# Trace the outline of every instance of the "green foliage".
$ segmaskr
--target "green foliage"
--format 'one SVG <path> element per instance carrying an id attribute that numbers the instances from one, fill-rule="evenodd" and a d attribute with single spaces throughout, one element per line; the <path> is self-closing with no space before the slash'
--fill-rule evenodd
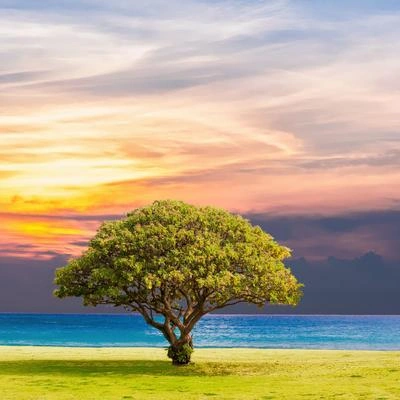
<path id="1" fill-rule="evenodd" d="M 65 267 L 57 270 L 55 283 L 59 286 L 55 293 L 58 297 L 82 296 L 85 305 L 110 304 L 141 313 L 149 324 L 160 330 L 172 345 L 182 345 L 191 341 L 190 331 L 204 314 L 220 308 L 242 302 L 253 303 L 261 307 L 267 303 L 296 305 L 301 296 L 301 286 L 282 261 L 290 256 L 290 249 L 280 245 L 258 226 L 253 226 L 244 218 L 213 207 L 197 207 L 178 201 L 156 201 L 152 205 L 134 210 L 121 220 L 104 223 L 100 228 L 81 257 L 73 260 Z M 157 315 L 165 318 L 160 323 Z"/>

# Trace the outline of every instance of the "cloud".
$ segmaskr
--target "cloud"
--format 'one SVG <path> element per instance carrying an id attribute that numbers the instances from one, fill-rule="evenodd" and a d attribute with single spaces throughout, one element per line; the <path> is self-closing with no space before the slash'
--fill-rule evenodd
<path id="1" fill-rule="evenodd" d="M 81 241 L 86 241 L 91 237 L 102 222 L 108 219 L 112 219 L 111 216 L 103 215 L 74 215 L 68 214 L 56 216 L 57 215 L 39 215 L 29 214 L 21 215 L 18 213 L 3 213 L 0 214 L 2 222 L 0 229 L 0 256 L 17 257 L 24 258 L 28 260 L 34 258 L 40 260 L 46 260 L 50 259 L 55 255 L 63 255 L 69 257 L 79 255 L 82 251 Z"/>
<path id="2" fill-rule="evenodd" d="M 399 199 L 399 110 L 400 99 L 397 75 L 400 65 L 399 29 L 400 11 L 396 4 L 352 1 L 336 5 L 299 1 L 244 2 L 240 1 L 153 1 L 149 2 L 103 1 L 34 2 L 18 0 L 1 2 L 0 34 L 4 39 L 0 45 L 0 204 L 8 225 L 2 228 L 2 243 L 29 244 L 39 238 L 43 251 L 60 251 L 66 243 L 68 253 L 74 254 L 82 249 L 78 245 L 94 232 L 97 220 L 85 220 L 86 215 L 118 215 L 159 198 L 177 198 L 198 204 L 211 204 L 243 213 L 272 213 L 277 216 L 316 214 L 328 216 L 365 211 L 390 209 Z M 294 222 L 303 236 L 295 244 L 301 253 L 322 256 L 332 248 L 332 232 L 315 222 Z M 393 239 L 381 240 L 364 225 L 358 227 L 357 238 L 352 241 L 352 232 L 341 232 L 337 239 L 337 250 L 349 242 L 359 254 L 372 248 L 393 257 Z M 314 235 L 320 235 L 319 251 L 313 241 Z M 376 232 L 386 230 L 383 223 Z M 375 239 L 378 247 L 370 247 Z"/>
<path id="3" fill-rule="evenodd" d="M 398 287 L 398 282 L 400 278 L 400 268 L 398 263 L 391 263 L 375 253 L 369 252 L 363 255 L 350 259 L 331 257 L 322 260 L 311 262 L 305 259 L 295 259 L 290 262 L 293 271 L 300 281 L 305 284 L 304 297 L 299 306 L 295 308 L 268 306 L 262 311 L 268 313 L 313 313 L 398 314 L 400 305 Z M 52 254 L 48 260 L 27 260 L 22 258 L 0 256 L 0 312 L 51 312 L 55 313 L 72 312 L 123 312 L 123 310 L 104 307 L 83 307 L 81 299 L 68 299 L 60 300 L 53 297 L 52 292 L 55 287 L 53 283 L 55 269 L 66 264 L 67 260 L 66 255 Z M 228 310 L 232 312 L 261 312 L 257 308 L 250 306 L 237 306 Z"/>
<path id="4" fill-rule="evenodd" d="M 398 314 L 400 310 L 400 299 L 397 284 L 400 278 L 400 268 L 399 261 L 390 263 L 375 252 L 369 252 L 354 258 L 341 258 L 331 257 L 316 261 L 310 261 L 304 258 L 291 260 L 292 271 L 304 285 L 304 297 L 296 308 L 281 306 L 267 306 L 261 310 L 249 305 L 244 305 L 229 309 L 230 312 L 239 313 L 247 312 L 258 313 L 305 314 Z"/>
<path id="5" fill-rule="evenodd" d="M 121 214 L 85 214 L 81 213 L 77 214 L 65 212 L 66 213 L 52 214 L 28 214 L 16 213 L 0 212 L 0 216 L 3 218 L 15 218 L 28 219 L 33 218 L 33 219 L 56 220 L 61 220 L 84 221 L 89 221 L 100 222 L 108 220 L 113 220 L 121 217 Z"/>
<path id="6" fill-rule="evenodd" d="M 389 210 L 346 213 L 328 216 L 318 215 L 303 215 L 275 216 L 271 214 L 249 214 L 248 217 L 253 223 L 257 224 L 293 249 L 295 257 L 303 257 L 320 260 L 332 255 L 341 258 L 350 258 L 372 250 L 381 254 L 388 260 L 400 262 L 400 211 L 396 209 Z"/>
<path id="7" fill-rule="evenodd" d="M 0 73 L 0 85 L 5 85 L 9 84 L 27 82 L 31 82 L 39 78 L 46 76 L 46 71 L 21 71 L 23 72 L 9 73 Z"/>
<path id="8" fill-rule="evenodd" d="M 385 167 L 390 167 L 397 168 L 400 164 L 400 149 L 392 149 L 382 154 L 370 154 L 362 156 L 344 157 L 338 157 L 326 158 L 319 160 L 316 159 L 311 161 L 299 162 L 298 165 L 303 168 L 318 169 L 341 168 L 339 167 L 360 166 Z"/>
<path id="9" fill-rule="evenodd" d="M 321 312 L 332 313 L 397 314 L 399 310 L 399 294 L 395 283 L 400 277 L 399 262 L 389 263 L 373 252 L 368 252 L 362 256 L 351 259 L 343 259 L 331 257 L 321 262 L 310 263 L 304 260 L 294 262 L 293 270 L 305 284 L 305 294 L 302 309 L 308 312 Z"/>
<path id="10" fill-rule="evenodd" d="M 383 255 L 389 262 L 400 261 L 400 240 L 400 213 L 398 209 L 372 211 L 332 214 L 328 216 L 308 213 L 304 214 L 254 213 L 244 215 L 253 223 L 259 225 L 266 231 L 272 234 L 277 240 L 293 249 L 294 258 L 305 257 L 309 260 L 321 260 L 332 255 L 341 258 L 351 258 L 372 250 Z M 13 213 L 9 214 L 5 213 L 0 214 L 3 223 L 1 228 L 0 255 L 25 257 L 27 261 L 33 257 L 40 259 L 49 259 L 52 251 L 69 256 L 77 256 L 81 253 L 102 222 L 121 218 L 134 208 L 148 203 L 135 200 L 133 196 L 130 205 L 125 204 L 125 211 L 118 214 L 84 214 L 64 213 L 48 215 L 42 214 L 37 215 Z M 178 182 L 165 182 L 157 183 L 154 188 L 148 185 L 142 187 L 153 197 L 152 190 L 157 190 L 160 198 L 169 198 L 172 188 L 179 192 Z M 223 202 L 230 201 L 235 206 L 239 197 L 233 192 L 228 192 Z M 200 194 L 194 190 L 192 201 L 198 204 L 208 204 L 199 200 Z M 112 199 L 120 188 L 115 189 L 111 186 L 106 190 Z M 183 182 L 185 186 L 193 187 L 193 180 L 188 177 Z M 123 186 L 123 191 L 127 191 L 127 182 Z M 218 181 L 214 187 L 218 190 Z"/>
<path id="11" fill-rule="evenodd" d="M 57 313 L 70 312 L 99 312 L 107 310 L 103 308 L 92 310 L 83 307 L 80 299 L 67 299 L 63 301 L 55 298 L 52 293 L 55 288 L 53 283 L 55 269 L 65 265 L 67 261 L 67 256 L 59 254 L 49 254 L 49 258 L 45 260 L 32 258 L 27 262 L 26 258 L 20 258 L 16 256 L 8 257 L 0 255 L 0 312 L 53 312 Z"/>
<path id="12" fill-rule="evenodd" d="M 258 73 L 253 66 L 250 71 L 243 70 L 236 65 L 222 64 L 221 65 L 202 63 L 193 64 L 189 63 L 184 63 L 185 59 L 174 62 L 160 60 L 158 56 L 154 54 L 137 63 L 135 67 L 119 70 L 114 72 L 83 77 L 75 79 L 68 79 L 32 84 L 29 90 L 42 90 L 59 93 L 64 92 L 75 94 L 84 93 L 91 95 L 104 97 L 123 96 L 160 95 L 195 87 L 201 85 L 208 85 L 218 82 L 237 79 L 244 74 Z M 170 54 L 172 60 L 174 55 Z"/>

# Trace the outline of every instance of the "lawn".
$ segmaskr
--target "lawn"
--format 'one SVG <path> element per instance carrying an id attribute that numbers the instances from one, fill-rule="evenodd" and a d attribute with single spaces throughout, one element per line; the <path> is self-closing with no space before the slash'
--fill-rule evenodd
<path id="1" fill-rule="evenodd" d="M 306 399 L 400 399 L 400 352 L 331 351 L 309 350 L 207 349 L 197 349 L 193 355 L 193 364 L 185 367 L 173 367 L 167 359 L 163 349 L 145 348 L 101 348 L 0 347 L 0 400 L 24 400 L 105 399 L 155 399 L 159 400 L 178 399 Z"/>

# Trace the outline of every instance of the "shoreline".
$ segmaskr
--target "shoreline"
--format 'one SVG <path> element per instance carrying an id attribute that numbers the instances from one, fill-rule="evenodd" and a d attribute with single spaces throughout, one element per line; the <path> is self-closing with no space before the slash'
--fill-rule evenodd
<path id="1" fill-rule="evenodd" d="M 161 356 L 166 356 L 167 345 L 164 347 L 113 347 L 109 346 L 99 347 L 84 347 L 46 346 L 11 345 L 0 345 L 0 361 L 4 355 L 33 355 L 40 356 L 45 355 L 74 356 L 91 355 L 121 357 L 125 358 L 148 355 L 152 358 L 157 358 Z M 369 350 L 347 349 L 311 349 L 263 348 L 254 348 L 232 347 L 227 348 L 221 347 L 210 347 L 206 348 L 202 347 L 195 348 L 193 354 L 209 357 L 211 355 L 226 356 L 233 358 L 252 355 L 258 357 L 262 356 L 287 355 L 293 354 L 298 355 L 305 353 L 317 355 L 327 354 L 328 355 L 335 355 L 352 354 L 356 355 L 371 354 L 384 354 L 400 356 L 400 350 Z"/>
<path id="2" fill-rule="evenodd" d="M 269 317 L 273 316 L 286 317 L 308 317 L 306 316 L 315 317 L 388 317 L 400 317 L 400 314 L 347 314 L 333 313 L 329 314 L 319 313 L 298 313 L 300 314 L 292 313 L 210 313 L 205 316 L 207 317 L 230 316 L 247 317 Z M 109 316 L 141 316 L 141 313 L 129 312 L 91 312 L 87 313 L 71 312 L 60 313 L 42 312 L 16 312 L 0 311 L 0 315 L 37 315 L 60 316 Z"/>
<path id="3" fill-rule="evenodd" d="M 225 347 L 203 346 L 194 346 L 195 351 L 229 351 L 251 352 L 255 351 L 268 352 L 280 351 L 285 352 L 355 352 L 370 352 L 374 353 L 378 352 L 391 353 L 400 353 L 400 348 L 390 349 L 381 349 L 349 348 L 311 348 L 297 347 L 289 348 L 267 347 Z M 160 350 L 164 350 L 169 346 L 167 342 L 164 346 L 89 346 L 69 345 L 71 346 L 59 345 L 37 344 L 33 345 L 29 344 L 0 344 L 0 356 L 3 349 L 16 349 L 60 349 L 71 350 L 99 350 L 103 349 L 108 351 L 115 350 L 116 352 L 125 351 Z"/>

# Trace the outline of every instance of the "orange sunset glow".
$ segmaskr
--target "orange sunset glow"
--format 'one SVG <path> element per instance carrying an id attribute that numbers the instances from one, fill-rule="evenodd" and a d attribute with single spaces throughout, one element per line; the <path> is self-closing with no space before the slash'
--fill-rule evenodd
<path id="1" fill-rule="evenodd" d="M 400 42 L 391 39 L 400 32 L 398 15 L 369 13 L 366 17 L 372 29 L 366 30 L 364 19 L 332 19 L 326 24 L 321 10 L 280 1 L 253 4 L 244 2 L 232 7 L 229 2 L 218 4 L 204 2 L 164 2 L 155 14 L 150 7 L 119 1 L 105 16 L 106 3 L 101 1 L 82 11 L 73 1 L 69 9 L 61 10 L 54 5 L 44 9 L 27 6 L 5 8 L 2 15 L 0 54 L 0 204 L 1 208 L 0 249 L 5 256 L 47 258 L 55 253 L 76 255 L 104 219 L 116 218 L 134 208 L 158 199 L 175 198 L 193 203 L 214 205 L 245 214 L 262 213 L 277 215 L 339 215 L 343 213 L 392 209 L 400 202 L 399 138 L 400 116 L 400 90 L 391 83 L 400 66 Z"/>

